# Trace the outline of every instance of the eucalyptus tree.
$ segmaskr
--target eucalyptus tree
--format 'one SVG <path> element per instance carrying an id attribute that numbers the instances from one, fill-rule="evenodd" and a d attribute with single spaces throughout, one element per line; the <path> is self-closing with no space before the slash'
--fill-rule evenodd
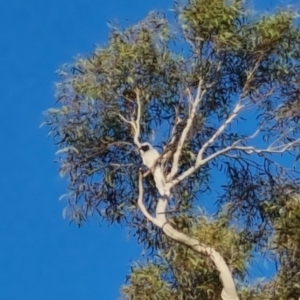
<path id="1" fill-rule="evenodd" d="M 292 8 L 278 10 L 272 14 L 256 15 L 247 10 L 246 4 L 238 0 L 188 0 L 182 3 L 175 2 L 173 9 L 174 19 L 158 12 L 152 12 L 137 24 L 124 29 L 112 24 L 108 44 L 96 48 L 91 55 L 76 58 L 74 62 L 63 66 L 59 72 L 60 78 L 56 86 L 57 107 L 47 110 L 46 122 L 57 145 L 60 162 L 60 175 L 68 177 L 68 183 L 64 215 L 81 225 L 90 216 L 98 216 L 101 221 L 126 224 L 131 232 L 148 251 L 148 263 L 134 265 L 122 292 L 123 299 L 221 299 L 225 300 L 246 299 L 300 299 L 300 207 L 297 165 L 299 146 L 300 31 Z M 252 266 L 259 255 L 276 265 L 276 271 L 269 280 L 249 284 L 248 268 Z M 210 217 L 200 209 L 205 199 L 209 199 L 216 212 Z"/>

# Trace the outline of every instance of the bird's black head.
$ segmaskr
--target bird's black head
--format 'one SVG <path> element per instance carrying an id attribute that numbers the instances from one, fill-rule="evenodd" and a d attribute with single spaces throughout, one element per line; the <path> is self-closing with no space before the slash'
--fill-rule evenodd
<path id="1" fill-rule="evenodd" d="M 140 150 L 144 152 L 145 152 L 149 151 L 150 147 L 148 144 L 146 144 L 142 145 L 139 149 Z"/>

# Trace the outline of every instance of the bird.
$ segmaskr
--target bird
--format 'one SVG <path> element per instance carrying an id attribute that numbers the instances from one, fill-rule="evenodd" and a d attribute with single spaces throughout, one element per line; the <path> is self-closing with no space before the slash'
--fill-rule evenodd
<path id="1" fill-rule="evenodd" d="M 166 195 L 168 196 L 165 190 L 165 179 L 163 173 L 163 171 L 161 165 L 158 161 L 160 155 L 159 153 L 150 143 L 146 142 L 142 143 L 139 149 L 140 154 L 144 165 L 150 170 L 154 178 L 155 184 L 161 196 L 165 196 Z"/>

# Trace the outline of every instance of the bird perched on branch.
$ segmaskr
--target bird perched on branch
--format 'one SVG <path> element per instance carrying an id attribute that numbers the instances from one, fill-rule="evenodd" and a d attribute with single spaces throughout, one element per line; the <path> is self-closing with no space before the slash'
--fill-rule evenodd
<path id="1" fill-rule="evenodd" d="M 153 147 L 150 143 L 147 142 L 140 145 L 142 146 L 139 148 L 140 154 L 144 164 L 151 172 L 154 178 L 155 184 L 161 196 L 165 196 L 166 195 L 165 188 L 165 180 L 160 162 L 158 162 L 158 160 L 160 156 L 159 152 L 155 149 Z"/>

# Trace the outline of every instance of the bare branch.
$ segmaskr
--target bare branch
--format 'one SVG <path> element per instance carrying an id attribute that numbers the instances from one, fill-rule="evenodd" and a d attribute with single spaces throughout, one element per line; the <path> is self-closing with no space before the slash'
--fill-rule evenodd
<path id="1" fill-rule="evenodd" d="M 189 115 L 185 128 L 184 128 L 177 146 L 177 148 L 173 156 L 173 161 L 171 170 L 167 177 L 168 181 L 169 180 L 175 176 L 178 171 L 178 165 L 179 161 L 182 151 L 183 146 L 186 140 L 188 134 L 190 130 L 199 104 L 203 98 L 203 97 L 206 92 L 206 90 L 202 90 L 202 80 L 200 80 L 198 85 L 197 94 L 195 100 L 193 100 L 193 98 L 188 88 L 187 91 L 189 95 L 189 101 L 191 104 L 191 109 L 189 113 Z"/>
<path id="2" fill-rule="evenodd" d="M 128 120 L 123 116 L 119 113 L 111 112 L 116 115 L 123 121 L 128 124 L 130 124 L 134 132 L 134 134 L 133 136 L 135 145 L 139 148 L 141 144 L 140 144 L 139 140 L 140 130 L 141 109 L 140 95 L 140 91 L 137 89 L 134 91 L 136 92 L 137 108 L 137 115 L 136 120 Z"/>
<path id="3" fill-rule="evenodd" d="M 219 137 L 226 128 L 235 118 L 245 105 L 240 103 L 242 101 L 238 101 L 232 113 L 219 128 L 212 136 L 202 147 L 199 151 L 197 157 L 195 165 L 191 167 L 180 175 L 175 178 L 171 181 L 170 181 L 166 184 L 167 188 L 171 188 L 192 174 L 196 170 L 205 163 L 211 159 L 216 157 L 217 156 L 226 152 L 230 151 L 237 142 L 236 141 L 233 145 L 220 150 L 215 153 L 211 155 L 207 158 L 203 159 L 203 156 L 204 152 L 207 148 L 209 146 Z"/>
<path id="4" fill-rule="evenodd" d="M 156 208 L 156 219 L 160 221 L 163 225 L 164 224 L 167 222 L 166 214 L 166 210 L 168 202 L 167 200 L 163 198 L 159 198 L 158 201 Z"/>
<path id="5" fill-rule="evenodd" d="M 282 133 L 278 138 L 279 139 L 273 140 L 275 141 L 271 143 L 269 147 L 270 148 L 274 147 L 273 146 L 273 145 L 277 144 L 281 141 L 286 137 L 287 137 L 289 133 L 293 133 L 293 132 L 296 128 L 298 126 L 296 126 L 291 128 L 287 131 Z M 276 148 L 272 148 L 274 149 Z"/>
<path id="6" fill-rule="evenodd" d="M 168 142 L 168 146 L 174 145 L 172 144 L 175 142 L 176 138 L 176 134 L 178 125 L 182 122 L 181 118 L 179 116 L 179 108 L 177 107 L 175 107 L 175 115 L 176 113 L 175 123 L 172 129 L 171 134 L 171 139 L 169 143 Z"/>
<path id="7" fill-rule="evenodd" d="M 137 115 L 136 119 L 134 123 L 134 127 L 133 127 L 135 131 L 134 137 L 134 141 L 136 145 L 136 146 L 140 147 L 139 137 L 140 133 L 140 128 L 141 110 L 140 93 L 139 89 L 136 89 L 135 92 L 136 92 L 137 106 Z"/>
<path id="8" fill-rule="evenodd" d="M 207 157 L 196 162 L 196 164 L 174 179 L 166 184 L 167 188 L 171 188 L 192 174 L 196 170 L 208 162 L 217 157 L 231 151 L 241 151 L 247 154 L 254 154 L 252 153 L 261 154 L 278 154 L 283 153 L 291 149 L 295 146 L 300 144 L 300 139 L 294 141 L 287 144 L 282 144 L 275 147 L 270 146 L 264 149 L 259 149 L 253 146 L 245 146 L 239 145 L 240 142 L 255 137 L 259 131 L 259 130 L 252 135 L 246 138 L 235 141 L 232 145 L 219 150 L 208 156 Z"/>
<path id="9" fill-rule="evenodd" d="M 258 154 L 265 153 L 274 154 L 278 154 L 283 153 L 289 150 L 294 146 L 296 145 L 300 145 L 300 140 L 296 140 L 287 144 L 278 145 L 277 147 L 269 147 L 265 149 L 258 149 L 252 146 L 235 146 L 230 149 L 231 150 L 238 150 L 243 151 L 248 154 L 256 153 Z"/>
<path id="10" fill-rule="evenodd" d="M 252 70 L 247 72 L 246 70 L 247 76 L 247 78 L 243 88 L 243 91 L 241 97 L 242 99 L 247 96 L 246 95 L 248 91 L 249 86 L 250 88 L 251 81 L 253 77 L 255 72 L 258 68 L 263 58 L 263 55 L 261 55 L 258 59 L 254 66 Z"/>
<path id="11" fill-rule="evenodd" d="M 238 298 L 235 286 L 232 275 L 229 268 L 221 254 L 215 250 L 215 249 L 204 244 L 195 239 L 191 238 L 183 233 L 178 231 L 172 227 L 169 223 L 165 223 L 162 229 L 165 234 L 172 239 L 183 244 L 184 244 L 192 249 L 196 252 L 201 254 L 208 255 L 215 265 L 220 274 L 220 277 L 223 284 L 223 289 L 221 294 L 222 300 L 238 300 Z"/>
<path id="12" fill-rule="evenodd" d="M 143 184 L 142 179 L 143 181 L 143 176 L 141 170 L 139 172 L 139 190 L 138 205 L 145 217 L 151 222 L 157 226 L 161 228 L 162 228 L 163 224 L 158 220 L 152 216 L 150 214 L 147 210 L 143 202 Z"/>
<path id="13" fill-rule="evenodd" d="M 197 166 L 202 164 L 203 156 L 204 151 L 208 148 L 207 147 L 211 145 L 221 134 L 231 122 L 235 119 L 238 114 L 242 109 L 245 105 L 241 104 L 241 101 L 238 101 L 232 113 L 231 114 L 212 136 L 202 147 L 198 153 L 196 161 L 196 168 Z"/>
<path id="14" fill-rule="evenodd" d="M 126 123 L 130 124 L 131 126 L 132 124 L 133 123 L 125 118 L 125 117 L 118 113 L 113 112 L 111 113 L 117 115 L 120 119 Z"/>
<path id="15" fill-rule="evenodd" d="M 163 199 L 159 199 L 156 211 L 157 217 L 155 218 L 151 216 L 145 207 L 143 201 L 143 186 L 142 182 L 143 176 L 141 170 L 139 173 L 139 190 L 138 205 L 145 217 L 151 222 L 158 227 L 162 229 L 165 234 L 172 239 L 185 245 L 189 247 L 196 252 L 201 254 L 208 255 L 215 265 L 220 274 L 220 277 L 223 284 L 223 289 L 221 294 L 222 300 L 238 300 L 238 298 L 235 286 L 232 275 L 229 268 L 221 254 L 211 247 L 209 247 L 195 239 L 191 238 L 183 233 L 178 231 L 171 226 L 167 221 L 165 213 L 167 204 L 167 201 Z"/>

